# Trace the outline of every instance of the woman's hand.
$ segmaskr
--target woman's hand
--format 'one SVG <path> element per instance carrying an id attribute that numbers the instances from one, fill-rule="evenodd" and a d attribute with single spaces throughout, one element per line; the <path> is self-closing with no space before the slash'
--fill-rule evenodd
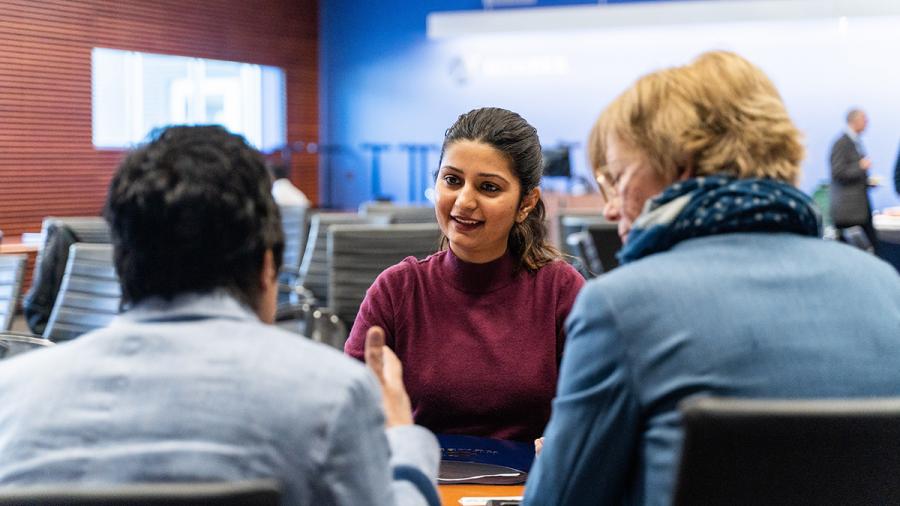
<path id="1" fill-rule="evenodd" d="M 405 389 L 402 378 L 402 366 L 398 358 L 390 348 L 385 345 L 384 331 L 381 327 L 373 326 L 367 330 L 365 345 L 365 361 L 380 383 L 387 427 L 413 424 L 410 399 Z"/>
<path id="2" fill-rule="evenodd" d="M 544 437 L 541 437 L 534 440 L 535 450 L 535 456 L 539 455 L 543 447 L 544 441 Z"/>

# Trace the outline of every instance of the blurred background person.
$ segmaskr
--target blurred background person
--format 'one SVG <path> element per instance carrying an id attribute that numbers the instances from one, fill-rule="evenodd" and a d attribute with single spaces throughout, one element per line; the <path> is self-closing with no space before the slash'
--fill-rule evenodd
<path id="1" fill-rule="evenodd" d="M 443 235 L 442 250 L 421 261 L 411 257 L 383 272 L 368 291 L 344 349 L 353 357 L 362 358 L 365 333 L 372 326 L 384 327 L 388 346 L 396 351 L 402 363 L 416 422 L 435 432 L 482 436 L 530 442 L 541 434 L 548 419 L 564 343 L 563 323 L 584 280 L 549 242 L 545 224 L 545 212 L 539 188 L 542 172 L 541 146 L 536 130 L 517 113 L 497 108 L 481 108 L 461 115 L 445 134 L 435 186 L 435 213 Z"/>
<path id="2" fill-rule="evenodd" d="M 310 207 L 310 202 L 304 193 L 292 183 L 290 178 L 291 172 L 290 161 L 282 158 L 278 158 L 268 161 L 267 166 L 272 178 L 272 194 L 276 203 L 281 206 L 293 206 Z"/>
<path id="3" fill-rule="evenodd" d="M 900 196 L 900 149 L 899 147 L 895 163 L 894 172 L 894 184 L 895 192 Z"/>
<path id="4" fill-rule="evenodd" d="M 854 226 L 862 226 L 873 247 L 877 248 L 877 237 L 872 220 L 872 209 L 868 193 L 871 159 L 867 156 L 860 137 L 869 122 L 864 110 L 851 109 L 846 116 L 846 129 L 833 145 L 830 154 L 831 179 L 830 196 L 830 209 L 832 221 L 837 229 L 839 239 L 844 240 L 843 233 L 845 229 Z"/>
<path id="5" fill-rule="evenodd" d="M 609 198 L 603 214 L 617 222 L 624 242 L 621 267 L 586 284 L 566 324 L 567 342 L 556 396 L 543 447 L 527 482 L 524 503 L 530 505 L 630 504 L 670 504 L 682 437 L 677 404 L 687 397 L 708 395 L 753 398 L 838 398 L 900 395 L 900 278 L 893 268 L 871 255 L 838 242 L 819 239 L 820 221 L 810 198 L 795 188 L 803 152 L 800 136 L 772 83 L 760 69 L 734 53 L 714 52 L 702 54 L 693 63 L 645 75 L 613 101 L 597 120 L 589 140 L 589 155 Z"/>
<path id="6" fill-rule="evenodd" d="M 414 425 L 397 358 L 383 347 L 383 334 L 374 328 L 365 347 L 375 375 L 329 348 L 272 326 L 284 237 L 262 157 L 241 138 L 219 127 L 169 127 L 126 157 L 110 184 L 105 213 L 112 234 L 115 262 L 127 310 L 106 327 L 64 344 L 0 361 L 0 486 L 166 482 L 210 482 L 273 477 L 282 484 L 284 504 L 425 504 L 425 496 L 434 496 L 438 457 L 437 442 L 427 430 Z M 402 469 L 405 479 L 394 479 L 393 471 Z"/>

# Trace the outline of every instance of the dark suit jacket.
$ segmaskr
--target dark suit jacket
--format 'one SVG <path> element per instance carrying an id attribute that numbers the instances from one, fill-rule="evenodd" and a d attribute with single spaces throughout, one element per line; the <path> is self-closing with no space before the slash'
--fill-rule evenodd
<path id="1" fill-rule="evenodd" d="M 832 147 L 830 158 L 831 176 L 830 210 L 833 223 L 838 227 L 847 227 L 855 225 L 865 225 L 871 221 L 871 208 L 867 191 L 868 172 L 860 168 L 859 163 L 863 156 L 858 150 L 852 139 L 845 133 L 839 137 Z"/>
<path id="2" fill-rule="evenodd" d="M 895 163 L 894 174 L 894 179 L 895 191 L 900 195 L 900 149 L 898 149 L 898 153 L 897 158 Z"/>

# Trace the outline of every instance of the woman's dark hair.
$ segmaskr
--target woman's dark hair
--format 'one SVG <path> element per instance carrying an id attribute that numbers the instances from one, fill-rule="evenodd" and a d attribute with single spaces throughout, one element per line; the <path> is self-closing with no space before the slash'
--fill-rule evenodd
<path id="1" fill-rule="evenodd" d="M 480 108 L 461 115 L 453 125 L 446 131 L 441 151 L 441 161 L 449 146 L 460 141 L 474 141 L 489 145 L 500 152 L 509 160 L 521 186 L 520 203 L 525 196 L 540 184 L 542 173 L 542 152 L 536 129 L 517 113 L 500 108 Z M 533 271 L 561 257 L 560 252 L 548 242 L 545 221 L 545 210 L 543 201 L 539 200 L 523 222 L 514 224 L 508 239 L 508 250 L 519 260 L 520 266 Z M 446 247 L 448 238 L 442 237 L 441 248 Z"/>
<path id="2" fill-rule="evenodd" d="M 154 295 L 170 300 L 179 294 L 223 289 L 254 310 L 258 308 L 261 273 L 266 250 L 272 250 L 277 270 L 281 263 L 284 241 L 278 209 L 271 195 L 271 185 L 262 156 L 241 137 L 216 126 L 173 126 L 152 132 L 149 142 L 130 153 L 121 164 L 110 185 L 104 215 L 111 229 L 116 269 L 121 282 L 123 303 L 132 304 Z"/>

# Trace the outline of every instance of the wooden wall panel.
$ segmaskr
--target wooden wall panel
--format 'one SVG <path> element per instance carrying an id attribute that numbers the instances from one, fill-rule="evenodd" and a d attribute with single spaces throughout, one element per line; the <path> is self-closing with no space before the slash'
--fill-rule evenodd
<path id="1" fill-rule="evenodd" d="M 287 141 L 318 141 L 318 0 L 194 0 L 0 0 L 0 209 L 0 229 L 8 237 L 39 230 L 44 215 L 98 215 L 105 197 L 106 186 L 123 154 L 116 150 L 97 150 L 91 143 L 91 49 L 101 47 L 273 65 L 285 69 L 287 84 Z M 314 203 L 318 201 L 318 174 L 315 156 L 295 156 L 293 178 Z"/>

